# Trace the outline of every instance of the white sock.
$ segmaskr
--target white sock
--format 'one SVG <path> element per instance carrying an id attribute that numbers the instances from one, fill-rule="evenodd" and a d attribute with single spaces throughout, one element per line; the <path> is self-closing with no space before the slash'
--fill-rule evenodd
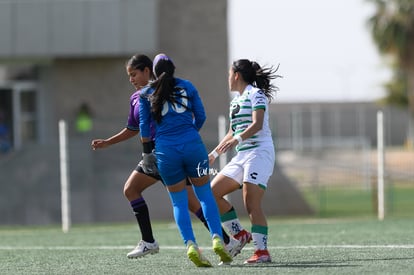
<path id="1" fill-rule="evenodd" d="M 229 220 L 222 223 L 228 230 L 230 233 L 230 234 L 234 236 L 235 235 L 244 229 L 240 223 L 239 219 L 231 219 L 233 220 Z"/>
<path id="2" fill-rule="evenodd" d="M 252 233 L 252 237 L 255 250 L 267 250 L 267 240 L 268 236 L 264 234 L 258 233 Z"/>

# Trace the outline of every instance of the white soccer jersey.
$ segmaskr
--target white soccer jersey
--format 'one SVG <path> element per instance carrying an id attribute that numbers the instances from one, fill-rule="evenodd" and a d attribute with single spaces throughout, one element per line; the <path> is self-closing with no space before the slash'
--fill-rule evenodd
<path id="1" fill-rule="evenodd" d="M 253 121 L 252 116 L 254 110 L 261 109 L 265 109 L 263 125 L 261 130 L 251 137 L 245 140 L 236 147 L 237 152 L 259 147 L 263 148 L 266 147 L 273 147 L 273 142 L 269 125 L 268 97 L 259 89 L 249 84 L 245 89 L 242 95 L 237 96 L 230 102 L 230 115 L 231 126 L 234 135 L 242 133 Z"/>

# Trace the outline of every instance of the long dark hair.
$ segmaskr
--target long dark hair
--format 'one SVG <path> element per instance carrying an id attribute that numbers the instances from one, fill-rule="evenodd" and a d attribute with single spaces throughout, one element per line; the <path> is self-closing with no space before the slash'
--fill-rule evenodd
<path id="1" fill-rule="evenodd" d="M 153 117 L 159 124 L 162 118 L 162 112 L 163 106 L 165 102 L 169 102 L 180 105 L 187 108 L 187 106 L 182 105 L 180 101 L 178 100 L 176 91 L 181 88 L 176 87 L 176 82 L 174 77 L 175 69 L 175 65 L 169 57 L 164 54 L 159 54 L 154 58 L 153 73 L 157 79 L 151 83 L 151 87 L 156 88 L 150 98 L 152 105 L 151 109 Z"/>
<path id="2" fill-rule="evenodd" d="M 154 75 L 152 70 L 153 64 L 152 60 L 147 56 L 143 54 L 135 54 L 126 62 L 125 66 L 133 69 L 136 70 L 144 71 L 145 68 L 149 68 L 150 72 L 150 77 L 151 79 L 155 79 Z"/>
<path id="3" fill-rule="evenodd" d="M 262 68 L 257 62 L 246 59 L 240 59 L 233 62 L 232 67 L 233 72 L 238 72 L 241 76 L 245 82 L 262 90 L 270 102 L 272 100 L 273 96 L 279 89 L 279 88 L 272 84 L 271 80 L 281 77 L 281 76 L 276 74 L 279 66 L 275 68 L 271 66 Z"/>

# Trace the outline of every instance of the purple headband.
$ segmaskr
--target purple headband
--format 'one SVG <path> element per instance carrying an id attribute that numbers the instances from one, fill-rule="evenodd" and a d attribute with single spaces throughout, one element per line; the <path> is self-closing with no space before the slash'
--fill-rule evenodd
<path id="1" fill-rule="evenodd" d="M 153 71 L 154 75 L 156 75 L 155 70 L 155 68 L 158 62 L 161 60 L 171 61 L 172 64 L 174 62 L 165 54 L 161 53 L 157 55 L 156 55 L 153 62 Z"/>

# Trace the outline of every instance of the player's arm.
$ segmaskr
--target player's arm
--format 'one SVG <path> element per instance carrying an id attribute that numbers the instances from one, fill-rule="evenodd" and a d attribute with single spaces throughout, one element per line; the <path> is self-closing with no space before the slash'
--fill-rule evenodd
<path id="1" fill-rule="evenodd" d="M 140 123 L 141 139 L 143 146 L 143 151 L 142 158 L 143 156 L 142 168 L 146 174 L 154 174 L 152 175 L 158 174 L 158 169 L 156 165 L 156 158 L 153 152 L 153 143 L 151 137 L 151 130 L 150 126 L 151 120 L 151 108 L 150 103 L 147 96 L 141 96 L 139 100 L 140 105 L 139 106 Z"/>
<path id="2" fill-rule="evenodd" d="M 263 108 L 258 108 L 252 112 L 252 123 L 241 133 L 239 135 L 242 139 L 243 140 L 247 139 L 251 137 L 261 130 L 263 126 L 265 109 Z"/>
<path id="3" fill-rule="evenodd" d="M 146 154 L 151 154 L 153 149 L 153 145 L 151 133 L 151 125 L 152 121 L 151 114 L 151 107 L 148 96 L 148 93 L 144 93 L 146 94 L 142 94 L 139 98 L 139 128 L 141 135 L 141 141 L 143 145 L 143 153 Z"/>
<path id="4" fill-rule="evenodd" d="M 217 157 L 221 154 L 227 152 L 222 149 L 224 144 L 225 144 L 230 140 L 233 138 L 233 131 L 231 130 L 231 126 L 230 124 L 229 130 L 225 136 L 215 148 L 215 149 L 210 152 L 208 156 L 209 158 L 209 164 L 212 165 Z"/>
<path id="5" fill-rule="evenodd" d="M 218 156 L 226 152 L 244 140 L 251 137 L 255 134 L 262 129 L 263 125 L 264 117 L 264 108 L 258 108 L 252 112 L 252 118 L 253 122 L 241 133 L 236 135 L 235 136 L 230 124 L 229 126 L 229 130 L 226 135 L 219 144 L 209 155 L 210 166 Z"/>
<path id="6" fill-rule="evenodd" d="M 252 116 L 252 123 L 242 132 L 233 137 L 237 140 L 235 144 L 236 145 L 242 141 L 251 137 L 261 130 L 263 127 L 264 121 L 265 111 L 268 105 L 268 101 L 266 97 L 263 92 L 259 90 L 253 97 L 252 100 L 252 109 L 253 107 Z"/>
<path id="7" fill-rule="evenodd" d="M 194 124 L 198 130 L 200 130 L 206 120 L 206 116 L 204 107 L 201 99 L 198 92 L 195 87 L 191 84 L 190 83 L 190 88 L 192 91 L 191 95 L 193 116 L 194 118 Z"/>
<path id="8" fill-rule="evenodd" d="M 245 129 L 240 134 L 240 132 L 233 135 L 232 139 L 223 145 L 221 149 L 225 151 L 233 147 L 256 134 L 256 133 L 262 129 L 264 121 L 264 117 L 268 102 L 266 97 L 264 93 L 259 90 L 252 98 L 252 109 L 253 107 L 252 116 L 252 123 Z"/>
<path id="9" fill-rule="evenodd" d="M 93 150 L 104 148 L 124 141 L 129 139 L 135 136 L 139 133 L 139 130 L 133 130 L 126 128 L 125 128 L 118 133 L 106 139 L 96 139 L 92 140 L 91 145 Z"/>
<path id="10" fill-rule="evenodd" d="M 240 133 L 235 135 L 220 147 L 219 150 L 224 151 L 224 152 L 242 142 L 242 141 L 251 137 L 255 134 L 262 129 L 263 125 L 265 109 L 258 109 L 254 110 L 252 114 L 252 122 L 244 131 Z"/>
<path id="11" fill-rule="evenodd" d="M 140 96 L 139 101 L 139 115 L 140 119 L 139 123 L 139 127 L 141 135 L 141 139 L 142 143 L 151 142 L 151 131 L 150 127 L 151 121 L 151 108 L 150 103 L 148 97 L 143 95 L 144 96 Z"/>

